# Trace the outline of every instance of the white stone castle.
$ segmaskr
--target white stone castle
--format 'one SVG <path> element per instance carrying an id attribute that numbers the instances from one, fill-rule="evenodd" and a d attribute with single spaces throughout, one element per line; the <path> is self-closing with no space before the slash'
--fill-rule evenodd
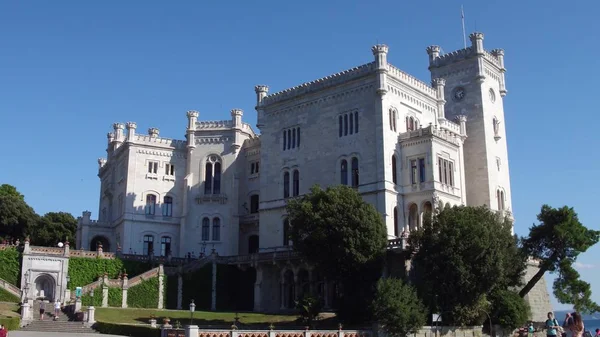
<path id="1" fill-rule="evenodd" d="M 372 46 L 373 62 L 269 95 L 266 85 L 255 86 L 258 135 L 250 124 L 243 122 L 241 110 L 231 109 L 231 120 L 201 122 L 197 111 L 187 111 L 186 140 L 176 140 L 160 137 L 158 128 L 150 128 L 147 134 L 139 133 L 135 122 L 113 124 L 114 131 L 108 134 L 107 158 L 98 159 L 101 184 L 98 221 L 90 221 L 90 212 L 84 212 L 77 231 L 77 248 L 95 250 L 97 243 L 102 243 L 105 251 L 115 251 L 118 247 L 125 253 L 181 257 L 214 249 L 220 256 L 237 256 L 278 249 L 283 250 L 289 245 L 286 228 L 286 200 L 307 193 L 315 183 L 325 187 L 341 183 L 356 188 L 366 201 L 374 205 L 384 218 L 390 240 L 421 226 L 423 215 L 437 205 L 484 205 L 510 215 L 511 196 L 503 102 L 506 95 L 504 53 L 502 49 L 484 50 L 482 33 L 472 33 L 470 47 L 442 55 L 439 46 L 428 47 L 431 86 L 387 63 L 387 45 Z"/>

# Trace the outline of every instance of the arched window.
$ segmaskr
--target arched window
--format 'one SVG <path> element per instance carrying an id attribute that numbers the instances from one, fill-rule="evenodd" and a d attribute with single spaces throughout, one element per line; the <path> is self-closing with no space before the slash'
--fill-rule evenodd
<path id="1" fill-rule="evenodd" d="M 165 196 L 164 199 L 162 207 L 162 210 L 163 216 L 168 217 L 172 217 L 173 203 L 173 198 L 169 196 Z"/>
<path id="2" fill-rule="evenodd" d="M 416 230 L 418 227 L 418 208 L 416 204 L 412 204 L 409 208 L 409 219 L 408 219 L 410 231 Z"/>
<path id="3" fill-rule="evenodd" d="M 291 149 L 292 142 L 291 135 L 291 131 L 289 128 L 287 131 L 287 148 L 288 150 Z"/>
<path id="4" fill-rule="evenodd" d="M 348 114 L 345 114 L 344 117 L 344 134 L 345 136 L 348 135 L 348 125 L 349 123 L 348 118 Z"/>
<path id="5" fill-rule="evenodd" d="M 213 217 L 212 236 L 212 240 L 215 241 L 220 241 L 220 229 L 221 227 L 219 218 L 215 217 L 214 219 Z"/>
<path id="6" fill-rule="evenodd" d="M 293 196 L 298 196 L 299 194 L 299 172 L 298 170 L 294 170 L 293 175 Z"/>
<path id="7" fill-rule="evenodd" d="M 411 131 L 415 130 L 414 125 L 414 121 L 413 117 L 409 117 L 408 124 L 408 130 Z"/>
<path id="8" fill-rule="evenodd" d="M 504 192 L 500 190 L 497 190 L 498 208 L 498 210 L 502 210 L 501 211 L 505 209 Z"/>
<path id="9" fill-rule="evenodd" d="M 207 160 L 205 167 L 205 194 L 220 194 L 221 182 L 221 173 L 222 167 L 220 159 L 215 155 L 211 155 Z"/>
<path id="10" fill-rule="evenodd" d="M 394 236 L 399 237 L 398 217 L 397 207 L 394 207 L 393 212 L 394 230 Z"/>
<path id="11" fill-rule="evenodd" d="M 165 236 L 161 238 L 161 256 L 167 256 L 171 254 L 171 237 Z"/>
<path id="12" fill-rule="evenodd" d="M 296 146 L 296 129 L 294 129 L 296 128 L 292 129 L 292 148 L 295 148 Z"/>
<path id="13" fill-rule="evenodd" d="M 143 254 L 145 255 L 149 255 L 153 253 L 153 250 L 154 236 L 150 235 L 144 235 L 143 242 L 144 240 L 143 249 Z"/>
<path id="14" fill-rule="evenodd" d="M 284 174 L 284 189 L 283 193 L 284 198 L 288 198 L 290 195 L 290 176 L 289 172 L 286 171 Z"/>
<path id="15" fill-rule="evenodd" d="M 208 217 L 204 217 L 202 221 L 202 228 L 201 237 L 202 241 L 207 241 L 209 240 L 210 226 L 210 221 Z"/>
<path id="16" fill-rule="evenodd" d="M 283 132 L 283 150 L 286 150 L 287 144 L 287 138 L 286 136 L 287 132 L 285 129 Z"/>
<path id="17" fill-rule="evenodd" d="M 352 168 L 352 187 L 358 187 L 359 185 L 359 170 L 358 159 L 355 157 L 353 157 L 351 162 Z"/>
<path id="18" fill-rule="evenodd" d="M 359 126 L 358 111 L 355 111 L 354 114 L 355 124 L 354 122 L 355 126 L 355 133 L 358 133 L 359 131 Z"/>
<path id="19" fill-rule="evenodd" d="M 300 127 L 298 127 L 297 130 L 297 147 L 301 146 L 300 145 Z"/>
<path id="20" fill-rule="evenodd" d="M 290 232 L 289 234 L 290 227 L 290 223 L 288 218 L 285 218 L 283 221 L 283 225 L 282 223 L 283 228 L 282 233 L 283 231 L 283 244 L 284 246 L 288 246 L 289 245 L 290 237 Z"/>
<path id="21" fill-rule="evenodd" d="M 250 213 L 253 214 L 258 213 L 259 209 L 259 195 L 255 194 L 250 196 Z"/>
<path id="22" fill-rule="evenodd" d="M 154 215 L 155 213 L 156 203 L 157 199 L 156 195 L 152 194 L 147 194 L 146 199 L 145 214 L 148 215 Z"/>
<path id="23" fill-rule="evenodd" d="M 389 118 L 390 130 L 396 132 L 397 130 L 396 119 L 397 121 L 397 111 L 394 109 L 389 109 Z"/>
<path id="24" fill-rule="evenodd" d="M 397 160 L 395 155 L 393 155 L 392 158 L 392 180 L 394 184 L 397 184 Z"/>
<path id="25" fill-rule="evenodd" d="M 342 137 L 343 135 L 343 118 L 341 114 L 338 118 L 339 122 L 339 137 Z"/>
<path id="26" fill-rule="evenodd" d="M 342 160 L 341 163 L 340 171 L 341 173 L 341 184 L 344 185 L 348 185 L 348 165 L 346 160 Z"/>

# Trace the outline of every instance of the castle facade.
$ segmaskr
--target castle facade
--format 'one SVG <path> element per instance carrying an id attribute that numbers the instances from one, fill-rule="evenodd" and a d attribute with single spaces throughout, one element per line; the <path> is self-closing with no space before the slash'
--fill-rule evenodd
<path id="1" fill-rule="evenodd" d="M 372 47 L 373 62 L 272 94 L 266 85 L 255 86 L 258 133 L 243 118 L 242 110 L 232 109 L 229 120 L 203 121 L 197 111 L 187 111 L 186 139 L 177 140 L 161 137 L 157 128 L 140 133 L 135 122 L 115 123 L 107 141 L 107 157 L 98 160 L 101 184 L 98 221 L 92 221 L 90 212 L 83 212 L 77 232 L 77 248 L 93 249 L 101 242 L 105 251 L 121 250 L 125 253 L 182 257 L 214 251 L 221 256 L 244 256 L 259 252 L 284 251 L 289 247 L 285 206 L 288 199 L 307 193 L 315 183 L 325 187 L 341 183 L 354 188 L 382 214 L 391 240 L 419 227 L 426 212 L 443 205 L 485 205 L 510 216 L 511 195 L 503 100 L 506 95 L 504 53 L 502 49 L 484 50 L 482 33 L 472 33 L 470 37 L 471 47 L 442 55 L 439 46 L 427 47 L 431 84 L 419 80 L 387 62 L 388 46 L 379 44 Z M 310 274 L 310 266 L 258 266 L 255 293 L 255 309 L 284 308 L 300 293 L 302 275 Z M 263 292 L 259 290 L 290 283 L 279 292 Z"/>

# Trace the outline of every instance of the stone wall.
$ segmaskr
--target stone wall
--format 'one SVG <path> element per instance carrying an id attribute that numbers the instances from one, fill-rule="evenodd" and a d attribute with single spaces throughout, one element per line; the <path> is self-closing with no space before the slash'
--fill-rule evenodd
<path id="1" fill-rule="evenodd" d="M 544 277 L 542 277 L 525 298 L 526 302 L 530 305 L 532 320 L 536 322 L 544 322 L 547 318 L 547 313 L 553 310 L 550 300 L 550 296 L 548 291 L 547 284 Z M 524 278 L 524 282 L 528 282 L 538 272 L 539 268 L 537 262 L 529 261 L 527 269 Z"/>

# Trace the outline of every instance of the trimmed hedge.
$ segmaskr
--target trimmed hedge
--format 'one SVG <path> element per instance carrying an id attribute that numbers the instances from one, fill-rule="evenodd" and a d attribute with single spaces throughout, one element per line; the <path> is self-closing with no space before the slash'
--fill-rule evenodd
<path id="1" fill-rule="evenodd" d="M 108 291 L 108 306 L 111 307 L 122 307 L 122 292 L 123 292 L 121 288 L 109 288 Z"/>
<path id="2" fill-rule="evenodd" d="M 103 298 L 102 289 L 101 287 L 94 289 L 94 294 L 93 298 L 90 294 L 84 294 L 81 298 L 83 307 L 84 306 L 90 306 L 101 307 Z"/>
<path id="3" fill-rule="evenodd" d="M 0 325 L 4 325 L 7 330 L 19 330 L 20 328 L 20 318 L 18 317 L 1 317 L 0 315 Z"/>
<path id="4" fill-rule="evenodd" d="M 127 325 L 117 324 L 102 322 L 98 322 L 93 325 L 93 327 L 95 330 L 103 334 L 120 335 L 124 336 L 141 337 L 161 337 L 161 330 L 157 328 L 152 328 L 148 326 L 141 326 Z"/>
<path id="5" fill-rule="evenodd" d="M 111 279 L 116 279 L 121 272 L 125 271 L 128 273 L 128 277 L 131 278 L 153 268 L 148 262 L 129 261 L 125 261 L 118 259 L 86 258 L 78 258 L 74 257 L 69 259 L 69 274 L 70 280 L 69 285 L 69 289 L 73 290 L 77 287 L 85 286 L 95 281 L 106 272 Z"/>
<path id="6" fill-rule="evenodd" d="M 20 298 L 11 293 L 6 290 L 2 288 L 0 288 L 0 302 L 5 302 L 20 303 Z"/>
<path id="7" fill-rule="evenodd" d="M 129 308 L 158 308 L 159 292 L 159 277 L 154 277 L 143 281 L 139 284 L 128 289 L 127 303 Z M 164 291 L 166 294 L 167 285 L 168 284 L 164 284 Z M 163 277 L 163 282 L 168 283 L 166 277 Z M 165 301 L 165 294 L 163 294 L 163 301 Z M 163 305 L 164 308 L 164 302 Z"/>
<path id="8" fill-rule="evenodd" d="M 0 278 L 15 286 L 19 286 L 21 266 L 21 253 L 16 250 L 18 249 L 11 247 L 0 251 L 0 266 L 3 266 L 0 269 Z"/>

